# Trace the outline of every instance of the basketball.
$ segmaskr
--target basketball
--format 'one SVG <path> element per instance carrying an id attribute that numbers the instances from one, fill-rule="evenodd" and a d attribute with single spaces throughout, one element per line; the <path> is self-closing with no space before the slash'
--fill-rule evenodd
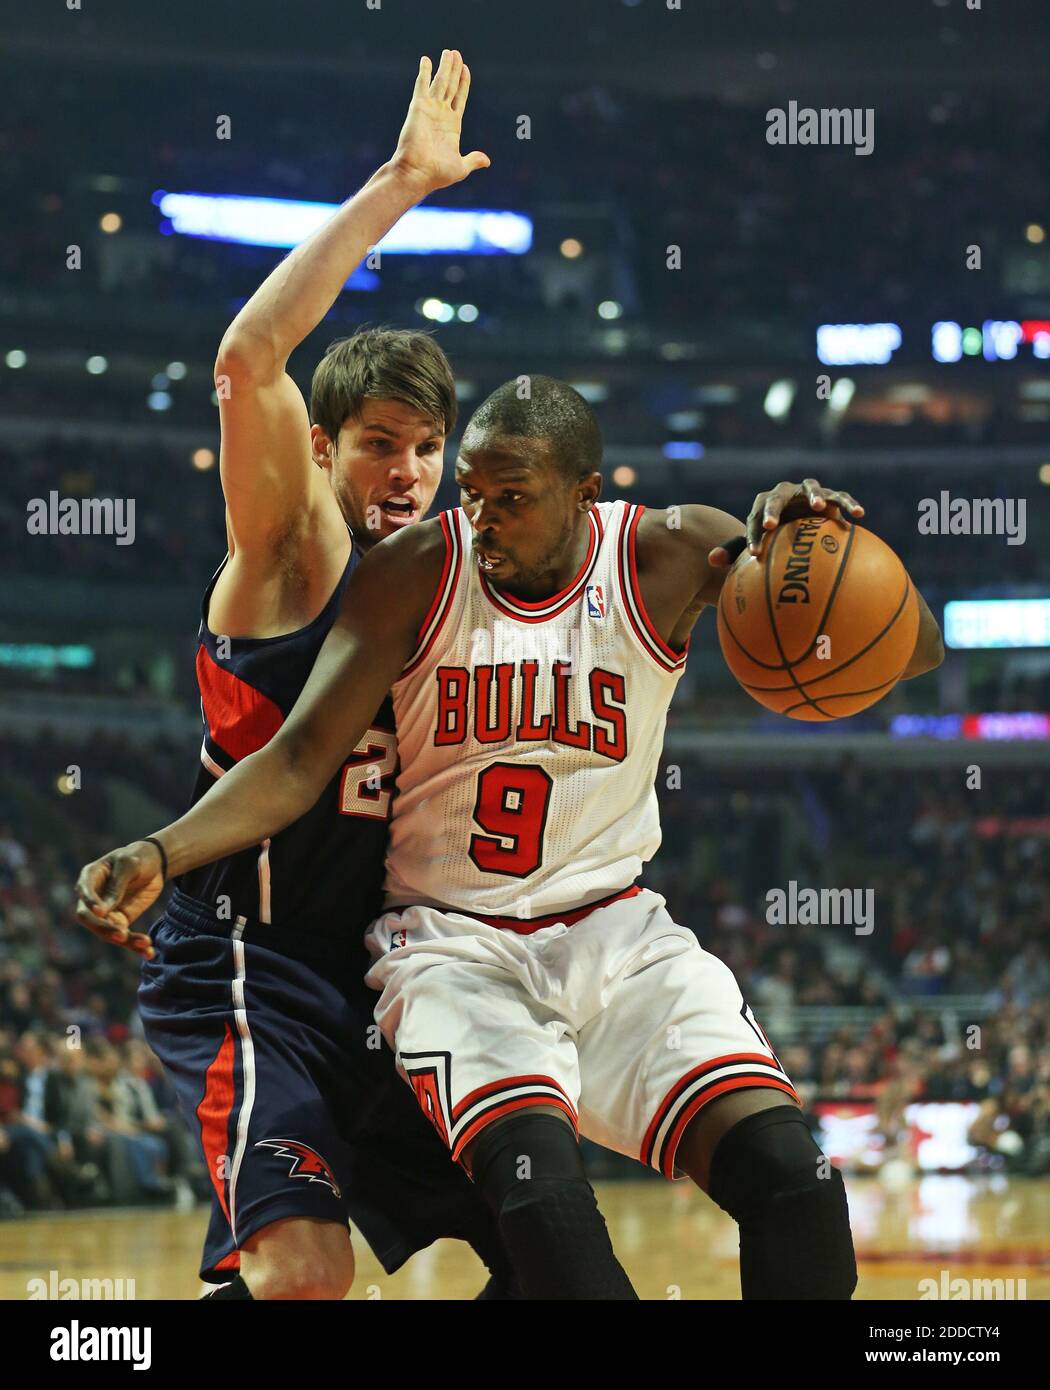
<path id="1" fill-rule="evenodd" d="M 809 515 L 780 525 L 758 556 L 743 555 L 723 585 L 718 608 L 718 634 L 724 658 L 741 686 L 761 705 L 795 719 L 819 722 L 854 715 L 876 703 L 894 687 L 913 654 L 919 622 L 918 602 L 910 578 L 894 551 L 870 531 L 835 516 Z"/>

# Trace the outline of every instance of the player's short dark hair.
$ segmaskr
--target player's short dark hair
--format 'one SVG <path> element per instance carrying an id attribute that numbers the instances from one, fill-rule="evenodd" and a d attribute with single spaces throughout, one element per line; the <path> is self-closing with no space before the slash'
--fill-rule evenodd
<path id="1" fill-rule="evenodd" d="M 584 398 L 568 383 L 543 375 L 517 377 L 498 387 L 474 412 L 467 426 L 467 434 L 480 432 L 542 439 L 549 442 L 551 459 L 567 482 L 573 482 L 600 469 L 602 460 L 602 436 L 595 414 Z"/>
<path id="2" fill-rule="evenodd" d="M 438 343 L 426 332 L 377 327 L 364 329 L 349 337 L 332 341 L 314 372 L 311 385 L 310 418 L 334 441 L 346 419 L 358 417 L 367 398 L 395 400 L 429 417 L 445 435 L 455 427 L 458 409 L 452 368 Z"/>

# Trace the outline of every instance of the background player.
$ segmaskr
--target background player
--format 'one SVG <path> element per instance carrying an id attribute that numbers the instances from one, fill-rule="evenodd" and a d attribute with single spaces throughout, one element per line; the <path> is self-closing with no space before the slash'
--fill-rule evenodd
<path id="1" fill-rule="evenodd" d="M 502 1258 L 490 1218 L 461 1174 L 454 1170 L 401 1084 L 371 1024 L 372 996 L 364 985 L 363 929 L 378 911 L 395 757 L 392 709 L 388 699 L 311 808 L 271 839 L 179 878 L 168 910 L 149 936 L 92 929 L 146 957 L 139 1004 L 150 1043 L 178 1088 L 182 1107 L 200 1135 L 214 1189 L 213 1213 L 201 1270 L 206 1279 L 237 1277 L 221 1297 L 344 1297 L 353 1277 L 353 1257 L 345 1217 L 350 1212 L 389 1269 L 440 1234 L 466 1234 L 490 1263 Z M 404 211 L 428 193 L 488 163 L 484 155 L 459 156 L 459 135 L 470 79 L 459 53 L 445 51 L 436 75 L 424 58 L 396 154 L 334 218 L 274 271 L 233 322 L 220 345 L 215 368 L 222 428 L 220 461 L 230 551 L 204 596 L 197 666 L 205 733 L 194 801 L 242 757 L 263 745 L 292 709 L 336 613 L 349 576 L 372 543 L 422 519 L 440 481 L 444 439 L 455 424 L 457 407 L 452 371 L 440 348 L 425 334 L 374 330 L 333 345 L 313 374 L 310 424 L 302 397 L 285 367 L 292 351 L 324 317 L 349 275 Z"/>

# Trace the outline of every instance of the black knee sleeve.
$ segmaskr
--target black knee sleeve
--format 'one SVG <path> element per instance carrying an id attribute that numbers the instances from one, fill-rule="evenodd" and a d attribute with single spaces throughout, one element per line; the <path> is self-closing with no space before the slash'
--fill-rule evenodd
<path id="1" fill-rule="evenodd" d="M 517 1300 L 524 1297 L 508 1254 L 495 1223 L 487 1211 L 484 1214 L 484 1225 L 479 1222 L 461 1234 L 470 1245 L 486 1267 L 490 1276 L 482 1291 L 475 1296 L 476 1300 L 491 1301 Z"/>
<path id="2" fill-rule="evenodd" d="M 488 1126 L 475 1143 L 471 1162 L 474 1181 L 497 1217 L 499 1228 L 526 1298 L 562 1300 L 585 1299 L 631 1300 L 637 1297 L 613 1251 L 608 1232 L 582 1164 L 578 1145 L 570 1127 L 555 1116 L 524 1111 Z"/>
<path id="3" fill-rule="evenodd" d="M 740 1229 L 741 1286 L 744 1299 L 850 1299 L 858 1279 L 843 1179 L 819 1149 L 796 1106 L 786 1105 L 755 1112 L 728 1131 L 716 1147 L 711 1166 L 709 1192 L 713 1200 L 737 1221 Z"/>

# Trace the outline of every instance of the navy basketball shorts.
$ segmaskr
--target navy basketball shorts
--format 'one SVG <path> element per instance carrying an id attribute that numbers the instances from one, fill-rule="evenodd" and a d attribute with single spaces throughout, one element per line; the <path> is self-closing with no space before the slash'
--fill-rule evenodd
<path id="1" fill-rule="evenodd" d="M 147 1040 L 175 1086 L 182 1112 L 199 1138 L 212 1183 L 213 1203 L 201 1266 L 204 1281 L 224 1283 L 240 1268 L 239 1247 L 273 1221 L 299 1217 L 355 1224 L 387 1271 L 392 1273 L 414 1252 L 442 1236 L 482 1239 L 492 1220 L 473 1187 L 449 1155 L 395 1070 L 393 1058 L 372 1020 L 375 994 L 362 983 L 367 961 L 360 943 L 217 919 L 209 906 L 176 891 L 165 913 L 151 928 L 155 959 L 143 963 L 138 1002 Z"/>

